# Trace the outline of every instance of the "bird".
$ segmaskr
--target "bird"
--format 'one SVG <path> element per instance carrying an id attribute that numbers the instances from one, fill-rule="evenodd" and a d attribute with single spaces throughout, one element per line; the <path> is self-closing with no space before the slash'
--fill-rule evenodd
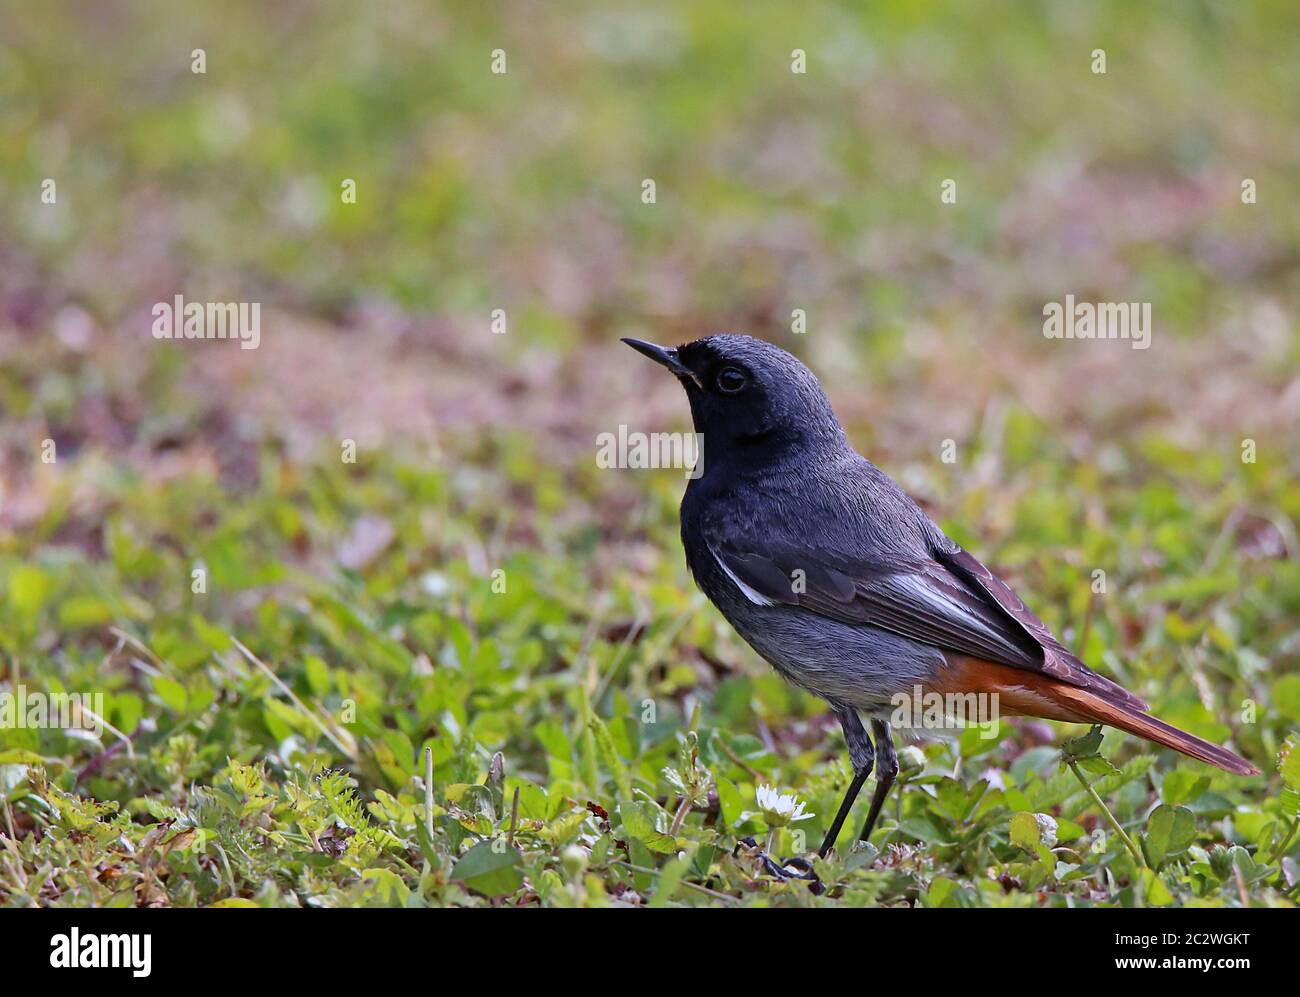
<path id="1" fill-rule="evenodd" d="M 1241 776 L 1259 774 L 1255 766 L 1235 753 L 1159 720 L 1139 697 L 1090 668 L 1061 643 L 1010 587 L 941 530 L 892 478 L 854 450 L 817 377 L 794 356 L 770 342 L 746 335 L 723 333 L 670 348 L 628 337 L 621 341 L 672 372 L 684 387 L 701 451 L 680 504 L 680 528 L 687 566 L 696 583 L 742 638 L 785 679 L 825 700 L 842 728 L 854 775 L 817 854 L 827 857 L 873 767 L 878 778 L 859 841 L 868 841 L 900 768 L 890 721 L 895 705 L 918 693 L 942 695 L 944 703 L 970 703 L 969 695 L 995 697 L 999 713 L 1115 727 Z"/>

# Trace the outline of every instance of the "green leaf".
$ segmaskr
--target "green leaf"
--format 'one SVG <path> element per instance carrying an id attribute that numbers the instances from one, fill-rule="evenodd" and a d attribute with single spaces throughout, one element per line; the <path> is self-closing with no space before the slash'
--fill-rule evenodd
<path id="1" fill-rule="evenodd" d="M 402 879 L 390 870 L 382 868 L 371 868 L 363 871 L 361 878 L 365 881 L 374 883 L 376 895 L 385 903 L 391 906 L 404 906 L 411 892 Z"/>
<path id="2" fill-rule="evenodd" d="M 1094 725 L 1088 733 L 1078 738 L 1067 740 L 1062 747 L 1063 760 L 1067 762 L 1072 760 L 1077 761 L 1097 756 L 1103 737 L 1103 728 L 1099 725 Z"/>
<path id="3" fill-rule="evenodd" d="M 197 614 L 192 614 L 191 623 L 197 638 L 212 650 L 223 652 L 229 650 L 233 644 L 228 634 L 220 628 L 209 623 Z"/>
<path id="4" fill-rule="evenodd" d="M 49 574 L 31 565 L 18 565 L 9 577 L 8 594 L 9 602 L 20 615 L 34 617 L 45 604 L 54 586 L 54 580 Z"/>
<path id="5" fill-rule="evenodd" d="M 451 878 L 461 882 L 466 888 L 490 897 L 507 895 L 516 891 L 523 883 L 522 856 L 516 848 L 508 846 L 502 839 L 494 842 L 482 842 L 474 846 L 458 860 L 451 873 Z"/>
<path id="6" fill-rule="evenodd" d="M 1288 788 L 1294 791 L 1300 791 L 1300 735 L 1292 734 L 1284 744 L 1279 754 L 1279 772 L 1284 783 Z"/>
<path id="7" fill-rule="evenodd" d="M 1077 759 L 1076 763 L 1080 769 L 1093 775 L 1101 777 L 1116 774 L 1119 770 L 1105 758 L 1101 754 Z"/>
<path id="8" fill-rule="evenodd" d="M 551 777 L 556 780 L 572 778 L 574 769 L 572 761 L 572 745 L 563 726 L 553 719 L 549 719 L 536 724 L 533 729 L 533 733 L 546 751 L 547 764 Z"/>
<path id="9" fill-rule="evenodd" d="M 1035 854 L 1040 845 L 1050 848 L 1057 843 L 1057 821 L 1049 815 L 1041 813 L 1019 812 L 1010 817 L 1009 834 L 1011 842 L 1018 847 Z"/>
<path id="10" fill-rule="evenodd" d="M 1292 721 L 1300 721 L 1300 674 L 1285 674 L 1275 682 L 1271 691 L 1272 704 L 1277 711 Z"/>
<path id="11" fill-rule="evenodd" d="M 897 825 L 901 832 L 936 846 L 944 846 L 953 844 L 954 834 L 948 831 L 942 830 L 928 817 L 917 817 L 915 818 L 906 818 Z"/>
<path id="12" fill-rule="evenodd" d="M 618 789 L 620 802 L 624 800 L 630 800 L 632 796 L 631 784 L 626 766 L 621 758 L 605 723 L 593 713 L 588 721 L 595 738 L 598 757 L 602 765 L 612 777 Z"/>
<path id="13" fill-rule="evenodd" d="M 641 801 L 629 807 L 622 808 L 623 826 L 628 835 L 642 842 L 649 850 L 663 854 L 674 853 L 677 849 L 676 840 L 668 833 L 669 819 L 667 813 L 650 801 Z"/>
<path id="14" fill-rule="evenodd" d="M 78 629 L 99 626 L 112 620 L 115 614 L 112 607 L 104 601 L 93 596 L 72 596 L 63 601 L 58 610 L 59 623 L 61 627 L 68 629 Z"/>
<path id="15" fill-rule="evenodd" d="M 188 704 L 188 695 L 183 684 L 165 676 L 158 675 L 151 678 L 154 691 L 168 708 L 178 713 L 184 713 Z"/>
<path id="16" fill-rule="evenodd" d="M 955 897 L 959 885 L 951 879 L 941 876 L 936 876 L 931 883 L 926 898 L 926 906 L 936 908 L 945 906 L 945 901 Z M 948 906 L 956 906 L 955 902 Z"/>
<path id="17" fill-rule="evenodd" d="M 1141 869 L 1138 879 L 1146 903 L 1152 906 L 1162 907 L 1171 905 L 1174 899 L 1162 879 L 1152 869 Z"/>
<path id="18" fill-rule="evenodd" d="M 739 830 L 741 825 L 748 823 L 745 799 L 736 785 L 727 778 L 717 778 L 717 790 L 722 823 L 725 828 Z"/>
<path id="19" fill-rule="evenodd" d="M 1195 840 L 1196 832 L 1195 821 L 1191 811 L 1183 807 L 1173 807 L 1163 804 L 1152 811 L 1148 819 L 1145 839 L 1147 858 L 1155 868 L 1159 868 L 1167 858 L 1181 854 Z"/>
<path id="20" fill-rule="evenodd" d="M 1196 800 L 1208 789 L 1211 780 L 1208 775 L 1183 769 L 1178 769 L 1167 774 L 1162 782 L 1161 793 L 1163 802 L 1171 806 Z"/>
<path id="21" fill-rule="evenodd" d="M 694 857 L 693 850 L 666 863 L 660 872 L 650 899 L 649 907 L 662 907 L 667 905 L 678 888 Z"/>
<path id="22" fill-rule="evenodd" d="M 935 787 L 937 809 L 959 824 L 967 820 L 987 788 L 988 784 L 987 780 L 980 780 L 968 789 L 961 783 L 949 777 L 943 777 Z"/>
<path id="23" fill-rule="evenodd" d="M 308 655 L 304 660 L 305 677 L 314 695 L 318 697 L 324 697 L 329 693 L 331 686 L 331 679 L 328 666 L 318 655 Z"/>
<path id="24" fill-rule="evenodd" d="M 39 765 L 48 764 L 46 759 L 39 753 L 19 748 L 14 748 L 0 751 L 0 765 Z"/>

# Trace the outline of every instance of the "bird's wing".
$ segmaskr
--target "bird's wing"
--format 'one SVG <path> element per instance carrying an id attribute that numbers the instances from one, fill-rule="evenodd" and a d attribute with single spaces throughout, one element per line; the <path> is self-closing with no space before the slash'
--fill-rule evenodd
<path id="1" fill-rule="evenodd" d="M 804 609 L 845 623 L 870 625 L 951 652 L 1047 675 L 1143 710 L 1146 705 L 1118 685 L 1093 672 L 1057 641 L 1046 625 L 1028 609 L 1016 593 L 974 557 L 955 545 L 930 557 L 888 562 L 845 558 L 829 552 L 788 542 L 751 540 L 709 545 L 714 555 L 730 576 L 763 599 Z"/>

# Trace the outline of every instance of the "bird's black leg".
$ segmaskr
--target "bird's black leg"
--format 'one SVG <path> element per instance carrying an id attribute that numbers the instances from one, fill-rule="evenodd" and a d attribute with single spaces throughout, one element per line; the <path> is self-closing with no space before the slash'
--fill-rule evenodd
<path id="1" fill-rule="evenodd" d="M 873 719 L 871 723 L 876 747 L 881 753 L 880 763 L 877 773 L 877 782 L 868 816 L 858 840 L 868 841 L 885 800 L 894 784 L 899 768 L 898 760 L 889 724 L 880 720 Z"/>
<path id="2" fill-rule="evenodd" d="M 819 850 L 819 856 L 825 858 L 833 848 L 837 837 L 862 787 L 872 770 L 874 761 L 874 752 L 871 741 L 855 710 L 849 707 L 835 707 L 835 712 L 842 725 L 854 771 L 854 777 L 845 795 L 833 822 Z M 889 744 L 888 729 L 885 725 L 886 744 Z M 889 754 L 893 757 L 893 749 L 890 743 Z M 895 757 L 894 766 L 896 772 L 897 762 Z"/>

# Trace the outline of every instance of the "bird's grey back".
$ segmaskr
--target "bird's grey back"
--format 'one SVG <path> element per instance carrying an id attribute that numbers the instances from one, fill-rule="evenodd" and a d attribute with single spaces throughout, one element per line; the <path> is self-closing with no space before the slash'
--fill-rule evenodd
<path id="1" fill-rule="evenodd" d="M 706 453 L 706 475 L 689 483 L 680 511 L 684 530 L 688 520 L 695 520 L 705 540 L 714 535 L 733 539 L 751 537 L 768 545 L 784 542 L 806 544 L 814 534 L 817 546 L 859 563 L 914 564 L 956 547 L 891 478 L 845 443 L 844 447 L 791 454 L 785 461 L 751 469 L 718 469 L 729 473 L 726 481 L 710 480 Z M 762 502 L 735 501 L 745 491 Z"/>

